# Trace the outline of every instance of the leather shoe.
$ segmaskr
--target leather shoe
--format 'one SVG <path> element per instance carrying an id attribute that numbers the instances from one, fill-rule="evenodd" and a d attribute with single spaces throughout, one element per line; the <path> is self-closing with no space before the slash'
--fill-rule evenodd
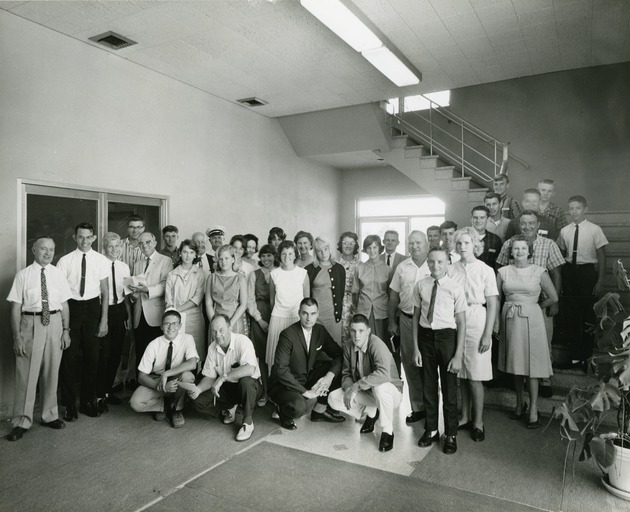
<path id="1" fill-rule="evenodd" d="M 112 394 L 107 394 L 106 397 L 107 403 L 114 405 L 118 405 L 122 404 L 122 399 Z"/>
<path id="2" fill-rule="evenodd" d="M 319 422 L 323 421 L 333 423 L 339 423 L 345 421 L 345 417 L 341 415 L 334 412 L 327 408 L 324 412 L 320 413 L 312 410 L 310 418 L 312 422 Z"/>
<path id="3" fill-rule="evenodd" d="M 101 413 L 99 409 L 91 402 L 87 402 L 87 403 L 80 406 L 79 408 L 79 412 L 90 417 L 100 417 Z"/>
<path id="4" fill-rule="evenodd" d="M 23 436 L 23 435 L 29 430 L 22 427 L 14 427 L 11 431 L 7 436 L 8 441 L 15 441 L 20 440 Z"/>
<path id="5" fill-rule="evenodd" d="M 472 430 L 471 437 L 474 442 L 481 442 L 485 440 L 485 426 L 481 429 L 475 428 Z"/>
<path id="6" fill-rule="evenodd" d="M 473 430 L 473 424 L 472 420 L 469 421 L 460 425 L 458 425 L 457 430 Z"/>
<path id="7" fill-rule="evenodd" d="M 373 432 L 375 424 L 379 416 L 379 412 L 378 410 L 373 418 L 367 416 L 360 430 L 361 434 Z M 381 441 L 382 443 L 382 439 L 381 437 Z"/>
<path id="8" fill-rule="evenodd" d="M 78 415 L 77 411 L 75 407 L 66 407 L 63 417 L 63 420 L 67 422 L 71 422 L 78 419 Z"/>
<path id="9" fill-rule="evenodd" d="M 449 435 L 445 436 L 443 451 L 446 454 L 454 454 L 457 450 L 457 445 L 456 436 L 447 436 Z"/>
<path id="10" fill-rule="evenodd" d="M 527 424 L 527 428 L 530 429 L 537 429 L 542 427 L 542 424 L 539 418 L 537 416 L 537 419 L 533 421 L 529 421 Z"/>
<path id="11" fill-rule="evenodd" d="M 522 407 L 522 411 L 519 415 L 515 410 L 514 412 L 510 414 L 509 419 L 512 420 L 520 420 L 525 419 L 528 408 L 528 404 L 524 403 Z"/>
<path id="12" fill-rule="evenodd" d="M 288 430 L 294 430 L 298 428 L 294 420 L 281 420 L 281 427 Z"/>
<path id="13" fill-rule="evenodd" d="M 49 422 L 42 422 L 42 425 L 56 430 L 64 429 L 66 425 L 65 424 L 61 419 L 56 419 Z"/>
<path id="14" fill-rule="evenodd" d="M 380 439 L 379 446 L 379 451 L 386 452 L 392 450 L 394 442 L 394 433 L 390 434 L 383 432 Z"/>
<path id="15" fill-rule="evenodd" d="M 98 411 L 102 414 L 110 411 L 108 407 L 106 398 L 98 398 L 96 402 L 96 407 Z"/>
<path id="16" fill-rule="evenodd" d="M 437 433 L 431 437 L 431 431 L 425 430 L 424 434 L 422 436 L 419 440 L 418 442 L 418 446 L 423 447 L 427 447 L 431 446 L 432 443 L 437 442 L 438 442 L 439 438 L 439 432 L 435 432 Z"/>
<path id="17" fill-rule="evenodd" d="M 426 416 L 426 412 L 424 411 L 412 411 L 406 418 L 405 420 L 407 424 L 410 424 L 415 423 L 425 418 Z"/>

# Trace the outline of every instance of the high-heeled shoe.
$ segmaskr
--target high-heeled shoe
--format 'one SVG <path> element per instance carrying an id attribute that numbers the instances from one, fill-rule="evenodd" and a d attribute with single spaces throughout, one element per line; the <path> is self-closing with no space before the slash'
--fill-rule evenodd
<path id="1" fill-rule="evenodd" d="M 512 420 L 519 420 L 524 419 L 528 409 L 528 404 L 524 403 L 522 407 L 522 410 L 520 414 L 516 412 L 516 410 L 509 415 L 509 419 Z"/>

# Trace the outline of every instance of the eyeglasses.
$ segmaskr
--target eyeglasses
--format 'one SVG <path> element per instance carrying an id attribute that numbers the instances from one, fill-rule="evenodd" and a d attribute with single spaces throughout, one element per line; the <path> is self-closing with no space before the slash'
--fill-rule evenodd
<path id="1" fill-rule="evenodd" d="M 165 322 L 161 325 L 165 328 L 174 328 L 179 326 L 180 324 L 180 322 Z"/>

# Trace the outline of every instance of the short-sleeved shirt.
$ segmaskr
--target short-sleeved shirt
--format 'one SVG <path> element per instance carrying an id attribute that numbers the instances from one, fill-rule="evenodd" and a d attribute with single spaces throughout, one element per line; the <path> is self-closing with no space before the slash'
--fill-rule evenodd
<path id="1" fill-rule="evenodd" d="M 217 378 L 228 373 L 233 369 L 248 364 L 256 368 L 251 378 L 258 379 L 261 375 L 253 344 L 251 340 L 246 336 L 241 334 L 231 333 L 230 344 L 226 352 L 215 342 L 211 343 L 202 371 L 203 375 L 210 378 Z"/>
<path id="2" fill-rule="evenodd" d="M 271 271 L 270 275 L 274 285 L 275 291 L 275 302 L 273 305 L 272 315 L 280 318 L 298 317 L 299 305 L 304 296 L 303 286 L 307 276 L 306 270 L 300 267 L 295 266 L 292 270 L 288 271 L 278 267 Z"/>
<path id="3" fill-rule="evenodd" d="M 495 296 L 499 296 L 495 274 L 492 268 L 480 260 L 476 260 L 470 264 L 465 264 L 460 260 L 448 268 L 448 276 L 453 279 L 464 288 L 466 299 L 468 305 L 482 305 L 486 303 L 486 297 Z"/>
<path id="4" fill-rule="evenodd" d="M 73 295 L 73 299 L 79 301 L 84 301 L 93 299 L 100 296 L 101 291 L 100 286 L 101 280 L 107 279 L 110 273 L 111 263 L 105 256 L 91 249 L 86 254 L 78 249 L 62 257 L 57 264 L 57 267 L 65 273 Z M 82 261 L 84 253 L 86 258 L 86 270 L 84 296 L 80 295 Z"/>
<path id="5" fill-rule="evenodd" d="M 510 221 L 507 217 L 501 217 L 499 221 L 495 221 L 491 218 L 489 218 L 486 226 L 486 230 L 497 235 L 503 243 L 505 240 L 505 234 Z"/>
<path id="6" fill-rule="evenodd" d="M 139 246 L 132 246 L 128 237 L 122 241 L 121 250 L 120 254 L 118 259 L 122 261 L 127 264 L 132 272 L 133 272 L 136 262 L 142 259 L 143 254 Z"/>
<path id="7" fill-rule="evenodd" d="M 109 271 L 108 277 L 109 291 L 109 305 L 119 304 L 124 301 L 124 292 L 123 279 L 130 276 L 130 270 L 126 263 L 119 260 L 112 261 L 108 259 Z M 116 293 L 118 301 L 116 304 L 114 298 L 113 276 L 112 268 L 112 262 L 115 267 Z"/>
<path id="8" fill-rule="evenodd" d="M 419 281 L 430 275 L 430 271 L 426 262 L 426 260 L 418 267 L 411 257 L 400 263 L 395 271 L 390 285 L 390 289 L 398 293 L 400 300 L 398 308 L 404 313 L 412 316 L 414 307 L 413 296 L 414 288 Z"/>
<path id="9" fill-rule="evenodd" d="M 553 240 L 538 235 L 533 244 L 533 254 L 532 263 L 542 267 L 549 271 L 564 264 L 565 261 L 558 246 Z M 505 242 L 497 259 L 497 266 L 503 266 L 508 265 L 511 255 L 512 238 Z"/>
<path id="10" fill-rule="evenodd" d="M 363 262 L 358 265 L 355 272 L 352 289 L 352 293 L 359 295 L 356 313 L 363 314 L 369 318 L 373 310 L 375 320 L 388 318 L 388 297 L 387 292 L 393 271 L 386 263 L 379 259 L 375 264 L 370 261 Z"/>
<path id="11" fill-rule="evenodd" d="M 138 367 L 139 371 L 146 374 L 154 374 L 164 371 L 166 363 L 166 359 L 170 342 L 164 336 L 160 336 L 149 343 L 146 349 Z M 171 363 L 171 368 L 175 368 L 185 362 L 194 358 L 199 359 L 193 336 L 180 332 L 173 341 L 173 349 Z"/>
<path id="12" fill-rule="evenodd" d="M 49 311 L 56 311 L 62 309 L 62 304 L 72 297 L 72 293 L 69 286 L 64 272 L 63 272 L 51 264 L 44 267 L 35 262 L 20 271 L 15 276 L 12 287 L 7 298 L 8 301 L 21 304 L 21 312 L 42 312 L 41 281 L 41 271 L 43 267 L 46 279 L 46 288 L 48 293 Z"/>
<path id="13" fill-rule="evenodd" d="M 423 279 L 416 286 L 414 293 L 414 307 L 420 308 L 421 312 L 419 324 L 422 327 L 435 330 L 444 329 L 456 329 L 455 316 L 456 313 L 465 312 L 467 309 L 467 303 L 465 293 L 463 287 L 446 275 L 437 281 L 438 283 L 435 300 L 433 314 L 433 322 L 429 324 L 427 316 L 430 305 L 432 291 L 435 280 L 430 276 Z"/>
<path id="14" fill-rule="evenodd" d="M 597 257 L 597 250 L 607 245 L 608 241 L 601 228 L 601 227 L 585 219 L 579 223 L 577 251 L 577 264 L 593 264 L 598 262 Z M 571 223 L 562 229 L 558 238 L 558 246 L 565 255 L 565 260 L 572 264 L 573 246 L 573 242 L 575 234 L 575 223 Z"/>

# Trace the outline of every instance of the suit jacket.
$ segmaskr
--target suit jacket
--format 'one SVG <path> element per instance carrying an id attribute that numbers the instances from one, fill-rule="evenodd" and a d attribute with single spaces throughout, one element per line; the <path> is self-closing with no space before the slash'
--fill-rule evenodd
<path id="1" fill-rule="evenodd" d="M 477 258 L 495 270 L 497 257 L 500 253 L 503 243 L 498 235 L 486 230 L 486 233 L 483 239 L 483 243 L 484 247 L 481 255 L 477 256 Z"/>
<path id="2" fill-rule="evenodd" d="M 383 341 L 371 333 L 367 342 L 367 346 L 365 354 L 363 355 L 362 370 L 363 377 L 361 378 L 356 366 L 357 364 L 357 353 L 353 344 L 349 343 L 344 344 L 343 351 L 344 356 L 341 387 L 345 391 L 355 383 L 359 385 L 359 390 L 367 390 L 384 383 L 391 382 L 402 392 L 403 385 L 398 373 L 395 362 L 391 353 Z"/>
<path id="3" fill-rule="evenodd" d="M 392 267 L 393 271 L 395 271 L 397 267 L 400 263 L 401 262 L 408 258 L 408 256 L 405 256 L 399 253 L 395 252 L 393 256 L 394 258 L 393 266 Z M 385 251 L 384 253 L 380 255 L 380 257 L 383 262 L 383 263 L 387 263 L 387 254 Z"/>
<path id="4" fill-rule="evenodd" d="M 281 386 L 287 389 L 304 393 L 306 389 L 305 385 L 311 372 L 317 363 L 332 360 L 329 370 L 337 376 L 341 372 L 343 352 L 341 348 L 332 338 L 323 326 L 319 324 L 314 324 L 310 344 L 310 349 L 307 353 L 306 342 L 300 322 L 296 322 L 280 333 L 274 364 L 271 373 L 270 389 L 276 386 Z"/>
<path id="5" fill-rule="evenodd" d="M 171 258 L 160 254 L 156 251 L 153 254 L 146 272 L 144 270 L 146 263 L 146 257 L 143 255 L 141 259 L 135 263 L 134 270 L 134 276 L 145 275 L 147 279 L 148 294 L 141 293 L 134 304 L 134 329 L 139 325 L 141 314 L 144 313 L 145 319 L 150 326 L 156 327 L 160 325 L 166 304 L 164 298 L 166 279 L 169 272 L 174 269 Z"/>
<path id="6" fill-rule="evenodd" d="M 216 268 L 214 256 L 213 256 L 209 254 L 205 253 L 209 266 L 211 274 L 212 273 L 214 273 Z"/>

